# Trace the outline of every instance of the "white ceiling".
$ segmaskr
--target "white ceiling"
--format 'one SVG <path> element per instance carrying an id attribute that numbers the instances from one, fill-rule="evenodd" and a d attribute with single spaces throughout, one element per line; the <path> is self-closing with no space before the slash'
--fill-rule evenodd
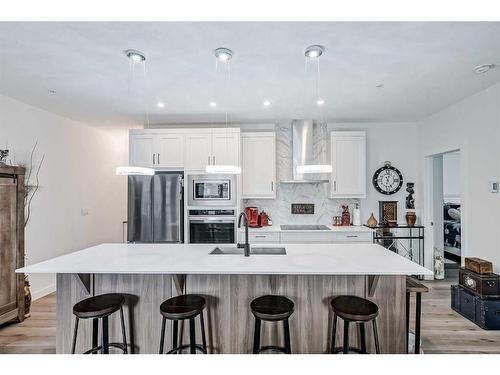
<path id="1" fill-rule="evenodd" d="M 126 23 L 0 23 L 0 93 L 73 119 L 96 125 L 116 124 L 127 125 L 147 122 L 148 116 L 150 123 L 185 122 L 208 122 L 224 120 L 225 107 L 231 113 L 233 121 L 263 122 L 302 117 L 320 117 L 328 121 L 411 121 L 427 116 L 461 99 L 500 81 L 500 67 L 482 75 L 473 72 L 473 66 L 491 62 L 500 66 L 500 23 L 394 23 L 314 22 L 292 23 L 281 22 L 259 23 Z M 326 101 L 320 114 L 311 91 L 313 75 L 304 73 L 304 48 L 311 44 L 323 44 L 327 49 L 321 60 L 321 77 L 320 94 Z M 231 86 L 227 95 L 217 87 L 213 49 L 220 46 L 232 48 L 236 52 L 231 64 Z M 140 69 L 132 73 L 129 62 L 122 51 L 130 48 L 143 51 L 147 55 L 146 78 Z M 216 109 L 209 108 L 208 103 L 213 100 L 219 103 Z M 273 103 L 269 108 L 261 104 L 266 98 Z M 156 108 L 157 101 L 165 102 L 165 109 Z M 55 89 L 57 94 L 49 94 L 48 89 Z M 378 83 L 383 83 L 384 88 L 375 88 Z"/>

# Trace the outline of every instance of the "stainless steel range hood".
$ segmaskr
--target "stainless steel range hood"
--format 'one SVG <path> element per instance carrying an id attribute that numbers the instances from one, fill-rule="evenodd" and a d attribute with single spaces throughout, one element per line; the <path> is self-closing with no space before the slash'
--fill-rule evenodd
<path id="1" fill-rule="evenodd" d="M 322 130 L 319 125 L 315 124 L 313 120 L 293 120 L 291 125 L 292 135 L 292 158 L 293 180 L 287 180 L 281 181 L 281 183 L 292 184 L 302 184 L 306 183 L 311 184 L 328 183 L 329 179 L 324 177 L 331 172 L 331 165 L 325 164 L 326 154 L 326 129 Z M 317 134 L 320 132 L 325 132 L 325 134 Z"/>

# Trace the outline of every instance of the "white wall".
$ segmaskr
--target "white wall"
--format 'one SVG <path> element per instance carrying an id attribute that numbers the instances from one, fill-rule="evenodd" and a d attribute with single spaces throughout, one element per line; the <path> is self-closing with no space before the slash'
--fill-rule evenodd
<path id="1" fill-rule="evenodd" d="M 426 183 L 426 168 L 425 157 L 431 155 L 453 150 L 460 149 L 460 155 L 461 181 L 460 185 L 462 212 L 462 251 L 465 256 L 478 256 L 492 261 L 496 271 L 500 272 L 500 228 L 499 224 L 500 202 L 500 194 L 489 193 L 489 181 L 500 179 L 500 83 L 489 88 L 465 99 L 417 123 L 419 162 L 419 172 L 422 183 Z M 432 251 L 427 245 L 427 260 L 431 259 Z"/>
<path id="2" fill-rule="evenodd" d="M 337 123 L 329 125 L 329 130 L 365 130 L 367 134 L 367 194 L 366 199 L 361 199 L 360 203 L 362 222 L 366 223 L 372 211 L 378 221 L 378 213 L 379 201 L 388 200 L 398 200 L 398 223 L 405 223 L 406 205 L 406 182 L 417 182 L 417 148 L 416 125 L 412 123 Z M 372 180 L 374 172 L 383 165 L 385 161 L 390 161 L 392 165 L 399 169 L 403 176 L 403 187 L 396 194 L 389 196 L 382 195 L 373 188 Z M 415 200 L 417 219 L 420 222 L 420 207 L 422 207 L 422 195 L 420 190 L 416 188 L 414 196 Z"/>
<path id="3" fill-rule="evenodd" d="M 34 143 L 38 140 L 38 150 L 35 156 L 37 160 L 45 153 L 45 160 L 40 173 L 40 189 L 32 203 L 32 215 L 25 232 L 26 243 L 27 265 L 103 242 L 121 242 L 122 230 L 122 222 L 126 217 L 126 182 L 123 176 L 115 176 L 114 169 L 117 165 L 128 164 L 128 134 L 126 129 L 116 130 L 102 130 L 88 126 L 25 104 L 4 96 L 0 96 L 0 149 L 8 145 L 13 164 L 26 163 Z M 54 275 L 30 275 L 34 298 L 54 290 Z M 81 216 L 82 207 L 90 211 L 87 216 Z"/>
<path id="4" fill-rule="evenodd" d="M 445 202 L 460 203 L 460 183 L 461 179 L 460 172 L 460 152 L 453 152 L 451 153 L 446 153 L 442 155 L 443 173 L 443 196 Z"/>

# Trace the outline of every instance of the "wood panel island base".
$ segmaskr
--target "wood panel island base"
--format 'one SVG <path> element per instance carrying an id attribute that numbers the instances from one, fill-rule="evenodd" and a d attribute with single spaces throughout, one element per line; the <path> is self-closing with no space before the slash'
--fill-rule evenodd
<path id="1" fill-rule="evenodd" d="M 209 353 L 252 353 L 254 318 L 250 310 L 251 299 L 267 294 L 283 295 L 295 301 L 295 310 L 290 319 L 291 353 L 329 353 L 333 316 L 329 302 L 334 296 L 348 294 L 368 298 L 379 306 L 380 312 L 377 322 L 382 353 L 405 353 L 405 278 L 407 274 L 431 274 L 427 270 L 377 245 L 367 244 L 323 245 L 286 245 L 287 255 L 268 255 L 244 257 L 237 255 L 208 255 L 213 245 L 187 245 L 104 244 L 24 268 L 18 272 L 57 273 L 57 353 L 70 353 L 74 324 L 73 305 L 88 296 L 116 292 L 126 295 L 125 315 L 127 338 L 131 346 L 130 353 L 159 353 L 161 318 L 159 307 L 164 300 L 180 294 L 200 294 L 206 298 L 205 325 Z M 263 322 L 262 345 L 283 345 L 282 324 Z M 76 351 L 81 353 L 91 347 L 91 321 L 80 321 Z M 121 334 L 118 313 L 110 317 L 110 341 L 121 341 Z M 171 347 L 172 324 L 168 323 L 166 333 L 167 350 Z M 351 323 L 351 345 L 357 345 L 357 328 Z M 374 352 L 371 329 L 367 329 L 368 352 Z M 187 325 L 181 326 L 184 344 L 188 342 Z M 339 328 L 336 343 L 341 343 L 342 334 Z M 99 262 L 90 265 L 90 259 Z M 196 341 L 201 342 L 200 331 Z"/>

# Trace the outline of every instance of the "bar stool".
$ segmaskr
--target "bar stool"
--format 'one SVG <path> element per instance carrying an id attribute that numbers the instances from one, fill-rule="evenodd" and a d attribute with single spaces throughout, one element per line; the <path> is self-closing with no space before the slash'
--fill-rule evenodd
<path id="1" fill-rule="evenodd" d="M 115 347 L 120 349 L 127 355 L 127 345 L 125 329 L 125 325 L 123 311 L 123 305 L 126 299 L 120 294 L 112 293 L 95 296 L 85 299 L 79 302 L 73 306 L 73 313 L 75 316 L 75 323 L 72 346 L 72 354 L 74 354 L 76 345 L 79 321 L 81 319 L 93 319 L 92 344 L 92 348 L 82 354 L 94 354 L 101 350 L 101 354 L 109 354 L 109 347 Z M 109 343 L 108 317 L 112 314 L 120 310 L 120 316 L 122 332 L 122 337 L 123 343 Z M 98 345 L 98 322 L 100 318 L 102 321 L 101 345 Z"/>
<path id="2" fill-rule="evenodd" d="M 294 302 L 285 297 L 276 295 L 266 295 L 257 298 L 252 301 L 250 305 L 251 311 L 255 317 L 255 329 L 254 336 L 253 353 L 257 354 L 263 351 L 270 350 L 274 350 L 282 352 L 286 354 L 291 354 L 289 323 L 289 318 L 292 314 L 294 310 Z M 272 322 L 283 321 L 284 333 L 284 347 L 272 346 L 260 347 L 261 320 Z"/>
<path id="3" fill-rule="evenodd" d="M 421 321 L 421 294 L 424 292 L 428 292 L 429 290 L 426 286 L 419 282 L 413 277 L 407 276 L 406 279 L 406 351 L 408 354 L 409 338 L 409 329 L 410 307 L 410 301 L 411 293 L 416 293 L 416 300 L 415 323 L 415 347 L 414 354 L 420 354 Z"/>
<path id="4" fill-rule="evenodd" d="M 207 351 L 205 331 L 204 325 L 203 310 L 206 304 L 205 299 L 198 295 L 181 295 L 169 299 L 163 302 L 160 307 L 160 312 L 163 316 L 162 323 L 160 343 L 159 354 L 163 354 L 164 350 L 165 328 L 167 318 L 173 321 L 172 349 L 166 354 L 179 353 L 184 349 L 190 348 L 190 354 L 195 354 L 197 349 L 206 355 Z M 178 322 L 181 320 L 189 320 L 190 341 L 189 345 L 177 345 L 178 337 Z M 199 314 L 202 339 L 202 345 L 196 344 L 195 331 L 195 319 Z"/>
<path id="5" fill-rule="evenodd" d="M 336 353 L 342 352 L 347 355 L 349 351 L 361 353 L 366 353 L 365 323 L 372 321 L 376 353 L 380 354 L 379 342 L 376 321 L 379 309 L 376 304 L 366 299 L 355 296 L 344 295 L 333 298 L 331 304 L 334 313 L 334 317 L 332 333 L 331 352 Z M 357 323 L 359 328 L 360 340 L 360 348 L 349 347 L 349 323 Z M 344 320 L 343 347 L 335 348 L 336 338 L 337 316 Z"/>

